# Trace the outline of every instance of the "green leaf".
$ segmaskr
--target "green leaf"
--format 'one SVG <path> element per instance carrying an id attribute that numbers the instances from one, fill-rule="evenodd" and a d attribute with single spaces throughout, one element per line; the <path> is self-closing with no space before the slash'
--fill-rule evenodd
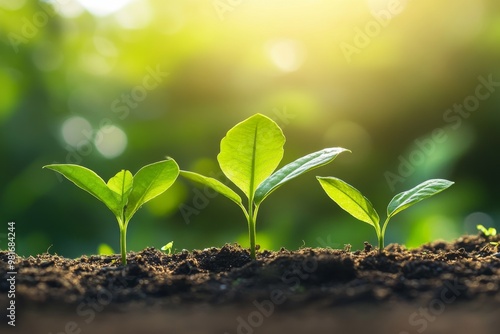
<path id="1" fill-rule="evenodd" d="M 121 170 L 123 171 L 118 172 L 115 176 L 108 180 L 107 185 L 109 189 L 117 194 L 120 201 L 120 206 L 123 207 L 127 204 L 128 197 L 132 189 L 133 183 L 133 177 L 130 171 L 126 170 Z"/>
<path id="2" fill-rule="evenodd" d="M 361 194 L 358 190 L 340 179 L 333 177 L 317 177 L 322 187 L 329 197 L 339 205 L 343 209 L 356 218 L 375 227 L 378 232 L 379 229 L 379 216 L 368 199 Z"/>
<path id="3" fill-rule="evenodd" d="M 279 126 L 269 118 L 261 114 L 257 114 L 238 124 L 228 131 L 226 135 L 221 142 L 221 149 L 217 158 L 221 168 L 224 173 L 237 187 L 241 189 L 248 198 L 252 198 L 258 185 L 266 179 L 277 167 L 283 156 L 283 147 L 285 142 L 285 138 Z"/>
<path id="4" fill-rule="evenodd" d="M 161 247 L 161 250 L 164 251 L 168 251 L 169 255 L 171 252 L 171 250 L 173 246 L 173 241 L 170 242 Z"/>
<path id="5" fill-rule="evenodd" d="M 338 147 L 336 148 L 327 148 L 307 155 L 298 159 L 293 162 L 288 164 L 277 171 L 260 184 L 256 191 L 254 200 L 256 205 L 258 205 L 272 192 L 285 183 L 309 171 L 327 164 L 334 160 L 339 154 L 350 150 Z"/>
<path id="6" fill-rule="evenodd" d="M 179 173 L 179 168 L 176 162 L 172 159 L 168 159 L 144 166 L 134 175 L 132 191 L 129 196 L 126 212 L 126 222 L 128 222 L 138 209 L 145 203 L 166 191 L 175 181 Z"/>
<path id="7" fill-rule="evenodd" d="M 207 177 L 197 173 L 186 171 L 181 170 L 180 175 L 194 182 L 199 183 L 208 187 L 223 195 L 234 202 L 240 206 L 243 206 L 241 197 L 237 193 L 227 186 L 218 180 L 210 177 Z"/>
<path id="8" fill-rule="evenodd" d="M 454 184 L 454 182 L 443 179 L 432 179 L 424 182 L 409 190 L 396 195 L 392 199 L 387 208 L 387 212 L 388 218 L 392 217 L 398 213 L 419 202 L 427 198 L 437 194 Z"/>
<path id="9" fill-rule="evenodd" d="M 78 165 L 66 164 L 53 164 L 44 166 L 43 168 L 51 169 L 61 174 L 80 188 L 91 194 L 105 204 L 113 213 L 116 217 L 120 217 L 122 213 L 122 208 L 120 198 L 116 193 L 110 190 L 106 184 L 96 173 L 89 169 Z"/>

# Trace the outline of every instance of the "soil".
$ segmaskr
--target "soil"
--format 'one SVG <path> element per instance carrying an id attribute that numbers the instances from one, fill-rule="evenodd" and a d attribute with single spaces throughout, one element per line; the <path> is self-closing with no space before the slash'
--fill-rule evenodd
<path id="1" fill-rule="evenodd" d="M 9 305 L 8 252 L 0 252 L 0 277 L 1 331 L 7 329 L 25 333 L 237 333 L 390 333 L 498 333 L 500 326 L 500 254 L 491 241 L 500 241 L 500 236 L 488 237 L 481 234 L 476 236 L 464 236 L 452 242 L 437 241 L 411 250 L 393 243 L 380 253 L 366 242 L 364 250 L 305 248 L 298 250 L 263 251 L 252 261 L 247 250 L 236 245 L 182 252 L 170 255 L 153 248 L 128 253 L 128 265 L 121 266 L 119 256 L 83 256 L 73 260 L 49 253 L 27 258 L 16 257 L 16 329 L 8 325 L 4 305 Z"/>

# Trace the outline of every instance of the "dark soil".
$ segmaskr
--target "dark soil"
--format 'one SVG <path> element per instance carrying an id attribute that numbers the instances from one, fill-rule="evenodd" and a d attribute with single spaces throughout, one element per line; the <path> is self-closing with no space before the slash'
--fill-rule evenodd
<path id="1" fill-rule="evenodd" d="M 17 259 L 16 296 L 16 330 L 21 332 L 80 333 L 237 333 L 325 332 L 360 333 L 452 333 L 497 333 L 500 329 L 500 258 L 497 247 L 489 243 L 500 237 L 463 236 L 451 243 L 435 242 L 410 251 L 401 245 L 390 244 L 381 255 L 368 244 L 360 251 L 303 248 L 297 251 L 262 251 L 253 262 L 247 250 L 235 245 L 183 252 L 169 255 L 153 248 L 129 253 L 127 266 L 120 265 L 118 256 L 94 256 L 69 259 L 49 254 Z M 0 304 L 7 305 L 8 281 L 7 252 L 0 252 Z M 0 329 L 8 326 L 3 314 Z M 3 306 L 0 313 L 6 313 Z"/>

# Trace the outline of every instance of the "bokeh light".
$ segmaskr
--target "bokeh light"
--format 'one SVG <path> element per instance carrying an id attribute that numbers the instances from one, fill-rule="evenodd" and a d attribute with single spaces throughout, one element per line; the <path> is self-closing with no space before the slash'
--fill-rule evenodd
<path id="1" fill-rule="evenodd" d="M 94 140 L 94 144 L 97 149 L 105 158 L 110 159 L 116 158 L 124 152 L 127 146 L 127 136 L 125 132 L 117 126 L 113 125 L 109 125 L 99 129 L 96 133 Z"/>
<path id="2" fill-rule="evenodd" d="M 91 125 L 85 118 L 77 116 L 73 116 L 64 121 L 61 128 L 61 133 L 63 138 L 66 143 L 76 148 L 76 147 L 80 145 L 84 145 L 92 140 L 93 129 Z"/>
<path id="3" fill-rule="evenodd" d="M 268 49 L 269 55 L 274 64 L 281 70 L 285 72 L 291 72 L 295 71 L 300 68 L 305 59 L 305 52 L 304 48 L 301 44 L 296 41 L 292 40 L 288 40 L 279 40 L 268 43 Z"/>
<path id="4" fill-rule="evenodd" d="M 92 0 L 78 0 L 79 3 L 94 15 L 105 16 L 118 11 L 129 4 L 132 0 L 110 0 L 106 1 Z"/>

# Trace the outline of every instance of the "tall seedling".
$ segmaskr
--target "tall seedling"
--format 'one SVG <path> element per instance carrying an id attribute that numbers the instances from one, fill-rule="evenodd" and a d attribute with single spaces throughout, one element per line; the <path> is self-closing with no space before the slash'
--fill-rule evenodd
<path id="1" fill-rule="evenodd" d="M 233 190 L 218 180 L 192 172 L 180 170 L 180 175 L 192 181 L 208 186 L 236 203 L 242 210 L 247 220 L 249 233 L 251 258 L 255 258 L 256 244 L 256 219 L 260 205 L 266 197 L 279 187 L 288 181 L 313 169 L 327 164 L 332 161 L 341 153 L 348 150 L 341 148 L 327 148 L 302 157 L 273 173 L 283 158 L 285 138 L 281 129 L 272 119 L 260 114 L 256 114 L 238 124 L 228 131 L 226 135 L 221 141 L 220 152 L 217 157 L 221 169 L 227 178 L 237 186 L 248 199 L 246 208 L 240 196 Z"/>

